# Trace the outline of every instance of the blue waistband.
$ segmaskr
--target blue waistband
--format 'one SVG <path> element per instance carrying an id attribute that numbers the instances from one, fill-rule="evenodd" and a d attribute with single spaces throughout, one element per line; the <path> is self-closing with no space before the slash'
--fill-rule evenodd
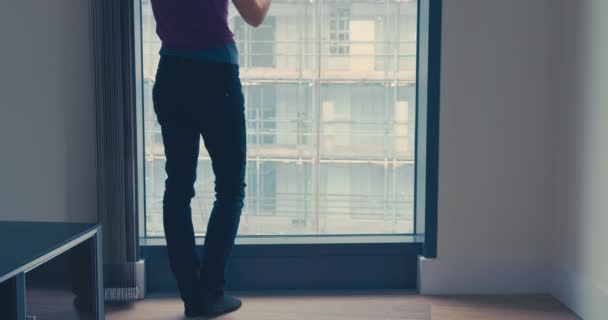
<path id="1" fill-rule="evenodd" d="M 191 51 L 174 50 L 170 50 L 165 48 L 161 48 L 160 55 L 173 56 L 181 57 L 196 60 L 212 61 L 217 62 L 227 63 L 231 64 L 238 65 L 238 52 L 237 48 L 235 44 L 227 44 L 199 50 Z"/>

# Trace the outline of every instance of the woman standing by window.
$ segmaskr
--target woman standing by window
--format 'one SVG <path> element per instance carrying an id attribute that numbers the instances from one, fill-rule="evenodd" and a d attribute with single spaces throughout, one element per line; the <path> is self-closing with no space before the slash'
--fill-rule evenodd
<path id="1" fill-rule="evenodd" d="M 157 32 L 162 42 L 161 55 L 153 91 L 154 109 L 161 127 L 166 159 L 166 170 L 167 176 L 163 201 L 163 221 L 171 269 L 175 276 L 187 317 L 206 316 L 216 316 L 237 310 L 241 305 L 241 301 L 224 293 L 225 271 L 238 229 L 245 193 L 246 135 L 243 95 L 239 76 L 238 55 L 235 43 L 227 22 L 228 0 L 152 0 L 152 6 L 157 25 Z M 202 261 L 196 253 L 194 232 L 192 223 L 190 202 L 195 193 L 194 186 L 199 149 L 200 134 L 210 157 L 215 177 L 215 200 L 208 224 Z M 268 11 L 271 0 L 233 0 L 235 7 L 246 22 L 256 28 L 262 23 Z"/>

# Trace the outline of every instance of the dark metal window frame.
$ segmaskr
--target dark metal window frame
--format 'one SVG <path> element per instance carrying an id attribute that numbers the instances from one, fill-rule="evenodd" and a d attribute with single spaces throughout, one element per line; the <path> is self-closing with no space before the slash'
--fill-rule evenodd
<path id="1" fill-rule="evenodd" d="M 232 264 L 228 273 L 228 288 L 241 290 L 256 289 L 416 289 L 417 259 L 421 254 L 428 258 L 437 257 L 437 214 L 439 115 L 442 0 L 418 0 L 416 128 L 416 161 L 414 234 L 361 236 L 357 235 L 331 236 L 253 237 L 239 237 L 234 251 Z M 134 33 L 135 49 L 134 78 L 136 82 L 137 134 L 137 169 L 140 245 L 143 258 L 147 259 L 147 285 L 150 291 L 174 290 L 175 286 L 168 266 L 166 247 L 162 239 L 145 238 L 145 180 L 143 122 L 143 101 L 141 0 L 133 0 L 135 4 Z M 202 239 L 197 239 L 197 245 L 202 245 Z"/>
<path id="2" fill-rule="evenodd" d="M 435 258 L 437 254 L 438 208 L 438 186 L 440 102 L 441 54 L 442 0 L 418 0 L 417 76 L 417 92 L 416 103 L 417 107 L 416 130 L 416 152 L 415 199 L 416 229 L 418 234 L 424 235 L 423 254 L 426 258 Z"/>

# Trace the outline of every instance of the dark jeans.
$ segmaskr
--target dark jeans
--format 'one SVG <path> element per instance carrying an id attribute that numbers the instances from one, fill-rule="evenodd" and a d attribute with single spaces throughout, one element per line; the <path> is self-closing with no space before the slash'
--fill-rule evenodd
<path id="1" fill-rule="evenodd" d="M 201 294 L 222 293 L 225 280 L 224 275 L 237 232 L 245 193 L 246 144 L 246 128 L 243 97 L 238 66 L 227 64 L 191 60 L 183 58 L 163 56 L 160 61 L 153 90 L 154 109 L 161 127 L 166 157 L 166 178 L 163 205 L 163 219 L 170 264 L 184 303 L 195 302 Z M 208 224 L 202 261 L 196 251 L 190 203 L 195 193 L 194 186 L 199 149 L 200 134 L 203 138 L 204 144 L 210 156 L 215 179 L 215 200 Z"/>

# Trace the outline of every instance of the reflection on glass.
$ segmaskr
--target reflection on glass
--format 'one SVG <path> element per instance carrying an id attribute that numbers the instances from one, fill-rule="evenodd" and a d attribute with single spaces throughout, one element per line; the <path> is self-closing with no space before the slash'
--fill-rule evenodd
<path id="1" fill-rule="evenodd" d="M 248 27 L 231 6 L 229 23 L 237 41 L 246 107 L 248 135 L 247 195 L 239 235 L 401 234 L 413 232 L 413 212 L 415 107 L 416 1 L 406 0 L 274 0 L 270 13 L 263 25 L 258 28 Z M 162 219 L 162 198 L 165 175 L 162 140 L 152 107 L 151 92 L 159 56 L 160 43 L 155 33 L 155 23 L 148 0 L 142 0 L 143 12 L 145 165 L 146 169 L 146 236 L 163 236 Z M 197 235 L 204 235 L 213 199 L 213 177 L 207 152 L 201 147 L 195 196 L 192 203 L 194 224 Z"/>

